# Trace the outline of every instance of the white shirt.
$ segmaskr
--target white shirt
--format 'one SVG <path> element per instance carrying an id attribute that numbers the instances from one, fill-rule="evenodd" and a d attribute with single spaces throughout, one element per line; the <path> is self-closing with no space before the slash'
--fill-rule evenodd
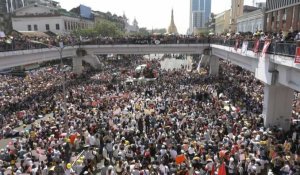
<path id="1" fill-rule="evenodd" d="M 188 149 L 188 153 L 190 154 L 194 154 L 195 152 L 194 148 L 190 147 Z"/>
<path id="2" fill-rule="evenodd" d="M 177 151 L 173 149 L 171 151 L 170 149 L 170 154 L 173 159 L 175 159 L 177 155 Z"/>
<path id="3" fill-rule="evenodd" d="M 168 167 L 163 165 L 164 164 L 160 164 L 159 168 L 161 173 L 164 175 L 167 175 L 169 171 Z"/>

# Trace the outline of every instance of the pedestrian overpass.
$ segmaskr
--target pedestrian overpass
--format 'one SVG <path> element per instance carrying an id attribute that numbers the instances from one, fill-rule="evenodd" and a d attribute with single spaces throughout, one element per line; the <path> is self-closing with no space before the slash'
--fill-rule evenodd
<path id="1" fill-rule="evenodd" d="M 137 45 L 133 44 L 129 45 L 87 45 L 71 47 L 69 46 L 62 49 L 58 48 L 50 48 L 4 52 L 0 52 L 0 69 L 8 68 L 17 66 L 69 57 L 73 59 L 73 71 L 77 73 L 82 73 L 82 60 L 84 60 L 96 67 L 101 64 L 96 55 L 111 54 L 158 54 L 163 53 L 170 54 L 174 53 L 183 54 L 202 54 L 209 49 L 210 52 L 202 57 L 209 61 L 211 75 L 218 75 L 219 69 L 219 59 L 227 60 L 234 64 L 252 72 L 258 80 L 262 81 L 265 85 L 264 90 L 264 105 L 263 109 L 264 123 L 266 127 L 273 126 L 277 126 L 282 128 L 285 130 L 289 130 L 291 119 L 294 95 L 294 90 L 300 91 L 300 65 L 294 63 L 294 59 L 290 57 L 268 54 L 264 56 L 260 53 L 255 53 L 249 50 L 245 51 L 231 47 L 214 44 L 175 44 L 153 45 Z M 78 53 L 79 50 L 84 52 L 86 54 Z"/>

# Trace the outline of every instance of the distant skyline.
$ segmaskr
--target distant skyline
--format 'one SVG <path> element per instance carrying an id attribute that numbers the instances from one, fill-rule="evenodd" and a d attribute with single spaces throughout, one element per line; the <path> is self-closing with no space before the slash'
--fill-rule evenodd
<path id="1" fill-rule="evenodd" d="M 111 13 L 120 16 L 125 13 L 131 24 L 135 17 L 140 27 L 146 27 L 147 29 L 166 28 L 169 26 L 171 19 L 171 13 L 172 7 L 174 10 L 174 19 L 179 33 L 184 34 L 186 33 L 189 26 L 189 20 L 190 0 L 125 0 L 63 0 L 56 0 L 61 3 L 62 8 L 69 10 L 80 5 L 80 4 L 88 6 L 95 10 L 106 12 L 110 11 Z M 212 0 L 212 13 L 216 14 L 224 11 L 231 8 L 231 0 Z M 252 5 L 253 0 L 245 0 L 245 5 Z M 258 2 L 264 1 L 266 0 L 255 0 Z"/>

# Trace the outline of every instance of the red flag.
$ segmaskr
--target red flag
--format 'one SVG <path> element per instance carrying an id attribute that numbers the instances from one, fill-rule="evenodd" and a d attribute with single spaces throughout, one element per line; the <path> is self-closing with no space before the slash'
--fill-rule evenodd
<path id="1" fill-rule="evenodd" d="M 296 49 L 295 62 L 296 63 L 300 63 L 300 47 L 297 47 Z"/>
<path id="2" fill-rule="evenodd" d="M 215 165 L 213 163 L 212 169 L 210 175 L 215 175 Z"/>
<path id="3" fill-rule="evenodd" d="M 224 161 L 219 168 L 218 173 L 218 175 L 226 175 L 226 171 L 225 164 Z"/>
<path id="4" fill-rule="evenodd" d="M 270 40 L 266 40 L 264 44 L 264 46 L 262 52 L 264 55 L 266 53 L 271 43 L 271 41 Z"/>
<path id="5" fill-rule="evenodd" d="M 254 43 L 253 53 L 254 51 L 254 53 L 258 53 L 260 41 L 258 40 L 257 39 Z"/>

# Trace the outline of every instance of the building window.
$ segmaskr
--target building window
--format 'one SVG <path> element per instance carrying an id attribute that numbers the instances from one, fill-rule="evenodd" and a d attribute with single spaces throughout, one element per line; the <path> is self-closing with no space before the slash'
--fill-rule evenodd
<path id="1" fill-rule="evenodd" d="M 59 24 L 56 24 L 56 30 L 60 30 L 60 28 Z"/>
<path id="2" fill-rule="evenodd" d="M 45 25 L 46 29 L 46 30 L 50 30 L 50 28 L 49 24 L 47 24 Z"/>
<path id="3" fill-rule="evenodd" d="M 65 30 L 67 30 L 67 23 L 68 22 L 64 21 Z"/>
<path id="4" fill-rule="evenodd" d="M 38 27 L 35 23 L 34 28 L 34 30 L 37 31 L 38 29 Z"/>
<path id="5" fill-rule="evenodd" d="M 28 27 L 28 31 L 31 31 L 32 30 L 31 25 L 26 26 Z"/>

